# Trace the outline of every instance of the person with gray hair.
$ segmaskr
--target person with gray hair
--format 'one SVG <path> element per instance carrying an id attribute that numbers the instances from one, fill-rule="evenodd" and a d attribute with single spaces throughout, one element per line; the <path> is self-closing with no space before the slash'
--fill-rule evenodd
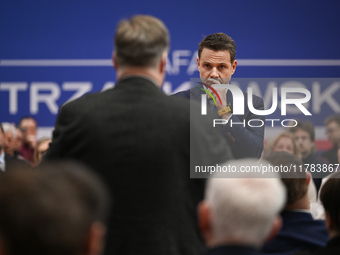
<path id="1" fill-rule="evenodd" d="M 9 155 L 10 154 L 5 153 L 6 141 L 4 130 L 2 125 L 0 122 L 0 174 L 1 176 L 4 172 L 5 173 L 15 170 L 16 166 L 19 165 L 25 167 L 28 165 L 30 165 L 26 161 L 18 159 Z"/>
<path id="2" fill-rule="evenodd" d="M 16 136 L 16 129 L 15 125 L 7 122 L 3 122 L 2 125 L 4 133 L 5 143 L 4 149 L 5 153 L 13 157 L 14 155 L 14 143 Z"/>
<path id="3" fill-rule="evenodd" d="M 209 250 L 206 254 L 238 254 L 242 255 L 251 254 L 260 254 L 259 251 L 265 241 L 274 236 L 281 226 L 281 221 L 279 214 L 285 203 L 285 189 L 279 178 L 278 173 L 267 173 L 266 175 L 256 172 L 242 172 L 247 166 L 251 167 L 269 164 L 264 161 L 260 163 L 252 159 L 230 161 L 227 163 L 235 168 L 236 174 L 230 174 L 220 173 L 212 175 L 207 184 L 206 191 L 205 200 L 200 203 L 198 207 L 199 223 L 200 228 Z"/>
<path id="4" fill-rule="evenodd" d="M 212 118 L 202 118 L 198 101 L 191 104 L 188 100 L 166 96 L 160 89 L 165 78 L 165 64 L 169 48 L 169 33 L 162 21 L 154 17 L 146 15 L 136 15 L 129 19 L 124 19 L 118 24 L 114 38 L 114 50 L 112 57 L 118 80 L 115 87 L 100 93 L 88 94 L 62 106 L 58 117 L 50 146 L 42 160 L 64 159 L 68 158 L 80 161 L 96 170 L 103 178 L 115 196 L 115 204 L 109 224 L 106 254 L 195 255 L 204 250 L 204 244 L 197 228 L 196 206 L 203 197 L 204 179 L 190 179 L 191 164 L 199 165 L 203 162 L 208 165 L 224 162 L 230 158 L 226 142 L 220 134 L 212 129 Z M 195 159 L 199 159 L 198 163 L 189 156 L 196 155 Z M 190 125 L 197 128 L 190 131 Z"/>

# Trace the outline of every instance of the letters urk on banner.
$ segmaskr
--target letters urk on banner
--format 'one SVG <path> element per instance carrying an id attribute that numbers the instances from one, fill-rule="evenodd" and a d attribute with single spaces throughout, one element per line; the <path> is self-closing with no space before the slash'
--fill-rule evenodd
<path id="1" fill-rule="evenodd" d="M 305 115 L 313 115 L 307 110 L 303 104 L 309 102 L 311 95 L 310 91 L 304 88 L 285 87 L 281 87 L 281 115 L 283 116 L 287 115 L 287 105 L 290 104 L 294 105 Z M 234 85 L 228 84 L 215 84 L 213 88 L 225 88 L 227 93 L 228 89 L 232 93 L 233 99 L 233 114 L 238 115 L 244 115 L 244 94 L 240 88 Z M 255 109 L 253 105 L 253 91 L 252 87 L 247 87 L 247 102 L 249 110 L 254 114 L 261 116 L 265 116 L 274 113 L 278 106 L 278 90 L 275 86 L 272 91 L 272 104 L 270 108 L 262 110 Z M 205 94 L 201 94 L 201 114 L 206 116 L 207 112 L 206 105 L 207 107 L 207 98 Z M 252 127 L 259 127 L 264 125 L 264 121 L 260 119 L 251 119 L 247 124 Z M 281 121 L 282 126 L 289 127 L 296 126 L 297 124 L 296 120 L 289 119 Z M 287 98 L 287 93 L 299 93 L 305 96 L 302 98 L 295 98 L 291 99 Z M 220 124 L 227 124 L 229 120 L 221 119 L 214 119 L 213 126 Z M 257 121 L 261 123 L 260 126 L 255 126 L 251 125 L 251 121 Z M 265 119 L 272 122 L 272 128 L 274 125 L 274 121 L 279 121 L 279 119 Z M 295 124 L 284 125 L 285 121 L 290 123 L 295 122 Z M 212 89 L 212 93 L 218 96 Z M 229 124 L 232 126 L 232 123 Z"/>

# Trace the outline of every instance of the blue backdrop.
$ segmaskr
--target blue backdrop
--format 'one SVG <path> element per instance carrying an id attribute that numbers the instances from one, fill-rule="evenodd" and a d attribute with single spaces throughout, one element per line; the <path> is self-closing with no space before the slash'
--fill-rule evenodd
<path id="1" fill-rule="evenodd" d="M 197 78 L 196 53 L 198 44 L 204 36 L 217 32 L 223 32 L 231 36 L 236 42 L 238 66 L 234 78 L 288 78 L 292 81 L 296 78 L 334 78 L 340 77 L 340 1 L 298 1 L 294 0 L 278 1 L 267 0 L 259 1 L 147 1 L 57 1 L 35 0 L 28 1 L 10 0 L 1 0 L 0 8 L 0 121 L 17 122 L 23 114 L 36 116 L 40 127 L 53 127 L 60 106 L 71 98 L 80 96 L 84 93 L 100 91 L 114 85 L 115 75 L 110 59 L 113 48 L 113 37 L 116 25 L 122 19 L 137 14 L 151 14 L 163 20 L 171 34 L 171 46 L 167 67 L 167 75 L 163 90 L 167 93 L 188 87 L 190 78 Z M 339 79 L 334 79 L 318 87 L 320 92 L 316 98 L 324 97 L 319 108 L 314 108 L 313 95 L 308 109 L 313 114 L 307 118 L 320 127 L 325 116 L 340 112 L 340 86 Z M 260 84 L 259 88 L 263 96 L 266 92 L 268 84 Z M 313 93 L 313 81 L 304 85 Z M 297 118 L 304 117 L 300 112 L 287 117 Z"/>

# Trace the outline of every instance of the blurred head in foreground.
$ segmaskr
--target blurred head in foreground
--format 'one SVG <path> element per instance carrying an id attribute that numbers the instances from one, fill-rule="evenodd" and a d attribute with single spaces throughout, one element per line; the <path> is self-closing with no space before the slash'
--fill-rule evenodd
<path id="1" fill-rule="evenodd" d="M 22 169 L 18 169 L 0 177 L 0 254 L 9 255 L 29 254 L 42 255 L 48 254 L 52 255 L 57 254 L 69 255 L 82 254 L 100 254 L 103 248 L 105 232 L 105 223 L 108 212 L 109 202 L 108 194 L 103 184 L 98 177 L 80 165 L 73 163 L 56 163 L 52 165 L 42 165 L 33 172 Z"/>
<path id="2" fill-rule="evenodd" d="M 205 200 L 200 203 L 198 209 L 200 228 L 207 245 L 210 248 L 222 245 L 235 245 L 248 246 L 256 248 L 260 248 L 266 240 L 274 236 L 281 226 L 281 222 L 279 213 L 283 206 L 285 201 L 285 189 L 280 180 L 278 174 L 274 173 L 266 175 L 267 178 L 258 178 L 261 174 L 248 172 L 240 173 L 245 166 L 261 166 L 256 160 L 248 159 L 244 160 L 227 161 L 229 165 L 236 166 L 238 178 L 228 178 L 228 175 L 220 174 L 215 174 L 208 180 Z M 264 160 L 262 164 L 268 164 Z"/>
<path id="3" fill-rule="evenodd" d="M 340 174 L 338 171 L 325 183 L 321 190 L 320 198 L 325 210 L 326 214 L 326 224 L 330 237 L 333 238 L 340 235 L 340 201 L 339 197 L 340 191 Z"/>
<path id="4" fill-rule="evenodd" d="M 286 210 L 295 210 L 304 209 L 309 210 L 308 185 L 311 179 L 311 174 L 305 171 L 304 165 L 301 159 L 296 156 L 291 154 L 284 151 L 274 151 L 265 156 L 264 159 L 268 161 L 275 166 L 282 166 L 287 168 L 285 169 L 291 169 L 291 171 L 280 171 L 281 179 L 285 186 L 287 191 L 287 201 L 285 207 Z"/>

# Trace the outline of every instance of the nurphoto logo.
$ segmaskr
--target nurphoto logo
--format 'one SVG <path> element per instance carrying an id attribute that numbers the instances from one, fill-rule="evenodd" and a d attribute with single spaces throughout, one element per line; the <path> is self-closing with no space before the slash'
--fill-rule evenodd
<path id="1" fill-rule="evenodd" d="M 201 115 L 207 115 L 207 95 L 209 95 L 217 106 L 216 97 L 222 105 L 221 99 L 215 89 L 216 88 L 222 88 L 226 89 L 226 94 L 229 89 L 232 94 L 233 100 L 233 109 L 232 114 L 239 115 L 244 115 L 244 109 L 245 101 L 244 94 L 240 88 L 234 85 L 228 84 L 214 84 L 213 87 L 207 84 L 201 83 L 212 91 L 212 93 L 208 90 L 203 88 L 199 88 L 208 94 L 201 94 Z M 281 115 L 283 116 L 287 115 L 287 105 L 295 105 L 305 116 L 312 115 L 303 104 L 309 102 L 311 98 L 311 92 L 305 88 L 287 87 L 281 87 L 280 91 L 281 95 Z M 278 90 L 276 86 L 272 90 L 272 104 L 270 108 L 261 110 L 253 108 L 253 91 L 252 87 L 247 87 L 247 104 L 250 112 L 259 116 L 265 116 L 274 113 L 278 106 Z M 280 121 L 283 127 L 293 127 L 297 125 L 297 121 L 293 119 L 285 119 L 281 121 L 278 119 L 266 119 L 265 121 L 271 122 L 273 127 L 275 121 Z M 264 125 L 264 121 L 260 119 L 250 119 L 247 124 L 251 127 L 261 127 Z M 214 119 L 213 126 L 218 125 L 224 125 L 228 123 L 228 120 L 222 119 Z M 305 96 L 302 98 L 287 98 L 288 93 L 299 93 Z M 230 119 L 230 125 L 242 125 L 246 126 L 246 121 L 234 123 Z M 254 126 L 254 122 L 258 122 L 258 124 Z M 287 125 L 284 124 L 286 121 Z"/>

